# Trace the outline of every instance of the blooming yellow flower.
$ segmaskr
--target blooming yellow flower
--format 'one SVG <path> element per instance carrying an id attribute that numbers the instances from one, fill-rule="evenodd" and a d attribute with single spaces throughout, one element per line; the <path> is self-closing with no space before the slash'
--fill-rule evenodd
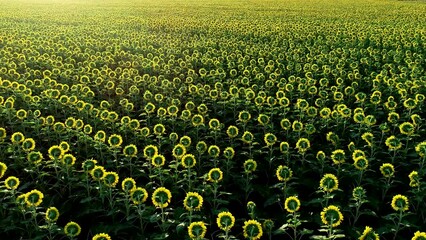
<path id="1" fill-rule="evenodd" d="M 146 189 L 141 187 L 134 187 L 130 192 L 130 197 L 134 204 L 136 205 L 144 203 L 147 199 L 148 197 L 148 193 Z"/>
<path id="2" fill-rule="evenodd" d="M 422 232 L 419 231 L 415 232 L 415 233 L 412 239 L 410 240 L 425 240 L 426 238 L 426 232 Z"/>
<path id="3" fill-rule="evenodd" d="M 263 232 L 262 225 L 256 220 L 247 220 L 249 221 L 245 221 L 243 227 L 243 234 L 245 238 L 252 240 L 256 240 L 261 238 L 263 234 Z"/>
<path id="4" fill-rule="evenodd" d="M 325 174 L 321 180 L 320 181 L 320 188 L 327 192 L 332 192 L 338 189 L 339 183 L 339 182 L 337 178 L 334 174 Z"/>
<path id="5" fill-rule="evenodd" d="M 69 237 L 74 237 L 78 236 L 81 232 L 81 228 L 80 225 L 75 222 L 71 221 L 66 224 L 64 228 L 65 235 L 67 235 Z"/>
<path id="6" fill-rule="evenodd" d="M 36 207 L 38 206 L 42 203 L 44 196 L 44 194 L 40 191 L 36 189 L 35 189 L 25 194 L 25 202 L 27 205 L 28 206 L 32 206 Z"/>
<path id="7" fill-rule="evenodd" d="M 230 212 L 226 212 L 220 212 L 216 220 L 217 225 L 220 229 L 224 231 L 228 231 L 234 226 L 235 222 L 235 218 Z"/>
<path id="8" fill-rule="evenodd" d="M 330 226 L 335 227 L 339 226 L 342 222 L 343 220 L 343 216 L 338 207 L 333 205 L 331 205 L 329 206 L 324 208 L 322 212 L 321 213 L 321 219 L 323 224 L 326 225 Z"/>
<path id="9" fill-rule="evenodd" d="M 391 205 L 394 210 L 397 211 L 401 211 L 403 212 L 408 210 L 409 208 L 409 202 L 407 197 L 403 195 L 397 194 L 392 199 Z"/>
<path id="10" fill-rule="evenodd" d="M 46 211 L 45 216 L 46 220 L 50 222 L 54 222 L 58 219 L 60 214 L 59 213 L 58 209 L 55 207 L 49 207 Z"/>
<path id="11" fill-rule="evenodd" d="M 111 240 L 111 238 L 108 234 L 104 233 L 100 233 L 96 234 L 95 236 L 93 236 L 92 240 Z"/>
<path id="12" fill-rule="evenodd" d="M 204 222 L 200 221 L 196 221 L 198 222 L 192 222 L 188 227 L 188 233 L 190 238 L 193 239 L 203 239 L 205 235 L 207 232 L 207 228 Z"/>
<path id="13" fill-rule="evenodd" d="M 223 178 L 223 172 L 218 168 L 214 168 L 212 169 L 208 172 L 207 181 L 213 182 L 216 183 L 220 182 Z"/>
<path id="14" fill-rule="evenodd" d="M 169 204 L 171 201 L 172 196 L 170 190 L 167 189 L 163 187 L 159 187 L 153 192 L 152 197 L 152 201 L 154 206 L 158 208 L 166 208 Z"/>
<path id="15" fill-rule="evenodd" d="M 362 234 L 359 238 L 359 240 L 379 240 L 379 235 L 376 233 L 374 231 L 371 227 L 367 226 L 366 226 Z"/>
<path id="16" fill-rule="evenodd" d="M 300 208 L 300 201 L 297 196 L 293 196 L 286 198 L 284 205 L 285 210 L 290 213 L 292 213 L 298 211 Z"/>
<path id="17" fill-rule="evenodd" d="M 185 197 L 183 205 L 184 205 L 185 209 L 186 209 L 189 211 L 199 211 L 201 208 L 203 204 L 203 197 L 199 194 L 196 192 L 188 192 Z"/>

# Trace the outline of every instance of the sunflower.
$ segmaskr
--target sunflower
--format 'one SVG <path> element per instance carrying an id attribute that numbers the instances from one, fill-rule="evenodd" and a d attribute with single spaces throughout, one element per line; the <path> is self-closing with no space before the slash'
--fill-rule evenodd
<path id="1" fill-rule="evenodd" d="M 7 189 L 14 190 L 18 188 L 20 183 L 19 179 L 18 178 L 14 176 L 9 176 L 11 177 L 6 178 L 4 182 L 4 184 Z M 1 174 L 0 176 L 1 178 Z"/>
<path id="2" fill-rule="evenodd" d="M 186 153 L 186 148 L 185 146 L 181 144 L 176 144 L 178 145 L 175 145 L 172 151 L 172 155 L 176 158 L 179 159 L 183 157 Z"/>
<path id="3" fill-rule="evenodd" d="M 418 126 L 421 122 L 422 119 L 421 118 L 418 114 L 412 114 L 410 117 L 410 118 L 415 126 Z"/>
<path id="4" fill-rule="evenodd" d="M 0 128 L 0 141 L 2 141 L 6 138 L 7 134 L 6 130 L 4 129 L 6 128 Z"/>
<path id="5" fill-rule="evenodd" d="M 301 205 L 300 201 L 297 196 L 293 196 L 286 198 L 286 199 L 284 203 L 284 207 L 287 212 L 292 213 L 293 213 L 299 210 Z"/>
<path id="6" fill-rule="evenodd" d="M 108 144 L 109 144 L 111 148 L 119 148 L 121 145 L 123 141 L 122 137 L 121 136 L 121 135 L 116 134 L 112 134 L 108 139 Z"/>
<path id="7" fill-rule="evenodd" d="M 399 125 L 399 129 L 402 135 L 403 134 L 409 136 L 411 136 L 413 134 L 415 129 L 413 124 L 409 122 L 404 122 Z"/>
<path id="8" fill-rule="evenodd" d="M 153 131 L 155 135 L 160 136 L 164 134 L 165 134 L 165 126 L 162 124 L 157 124 L 153 127 Z"/>
<path id="9" fill-rule="evenodd" d="M 251 173 L 255 171 L 257 167 L 257 163 L 256 161 L 252 159 L 249 159 L 245 161 L 243 165 L 245 173 Z"/>
<path id="10" fill-rule="evenodd" d="M 106 138 L 106 134 L 105 131 L 101 130 L 97 132 L 96 133 L 94 137 L 94 140 L 100 142 L 105 142 Z"/>
<path id="11" fill-rule="evenodd" d="M 393 177 L 395 172 L 394 167 L 392 164 L 388 163 L 385 163 L 381 165 L 380 170 L 380 171 L 385 178 L 388 178 Z"/>
<path id="12" fill-rule="evenodd" d="M 224 231 L 228 231 L 234 226 L 235 222 L 235 218 L 230 212 L 224 211 L 219 213 L 217 218 L 216 221 L 217 225 L 220 229 Z"/>
<path id="13" fill-rule="evenodd" d="M 166 208 L 169 204 L 171 201 L 172 196 L 170 191 L 167 189 L 163 187 L 159 187 L 153 192 L 152 197 L 152 202 L 155 207 L 160 208 Z"/>
<path id="14" fill-rule="evenodd" d="M 280 121 L 280 125 L 283 130 L 288 131 L 290 129 L 292 125 L 289 119 L 285 118 Z"/>
<path id="15" fill-rule="evenodd" d="M 128 145 L 123 148 L 123 152 L 124 156 L 128 157 L 129 158 L 136 157 L 138 153 L 138 150 L 136 146 L 137 145 L 131 144 L 129 145 Z"/>
<path id="16" fill-rule="evenodd" d="M 199 114 L 195 114 L 192 118 L 191 120 L 192 124 L 194 127 L 198 127 L 202 125 L 204 125 L 204 118 L 203 116 Z"/>
<path id="17" fill-rule="evenodd" d="M 332 192 L 338 189 L 339 183 L 338 179 L 337 178 L 334 174 L 325 174 L 320 181 L 320 188 L 325 191 L 328 192 Z"/>
<path id="18" fill-rule="evenodd" d="M 219 131 L 221 127 L 221 124 L 219 120 L 215 118 L 214 118 L 210 120 L 208 124 L 210 129 L 214 131 Z"/>
<path id="19" fill-rule="evenodd" d="M 229 138 L 234 138 L 238 136 L 239 131 L 237 127 L 233 125 L 230 125 L 227 130 L 226 132 Z"/>
<path id="20" fill-rule="evenodd" d="M 121 186 L 123 191 L 127 193 L 131 192 L 132 190 L 136 189 L 136 183 L 134 179 L 130 177 L 126 178 L 122 181 Z"/>
<path id="21" fill-rule="evenodd" d="M 58 209 L 55 207 L 50 207 L 46 210 L 45 215 L 45 219 L 49 222 L 53 222 L 57 221 L 57 218 L 58 220 L 60 214 L 59 213 Z"/>
<path id="22" fill-rule="evenodd" d="M 184 168 L 191 168 L 195 166 L 196 164 L 196 160 L 194 155 L 192 154 L 185 154 L 181 159 L 181 163 Z"/>
<path id="23" fill-rule="evenodd" d="M 178 134 L 175 132 L 173 132 L 169 134 L 169 140 L 174 144 L 179 138 Z"/>
<path id="24" fill-rule="evenodd" d="M 390 152 L 391 151 L 395 151 L 401 148 L 402 146 L 402 144 L 398 138 L 397 138 L 393 135 L 389 137 L 388 137 L 385 142 L 386 146 L 388 146 Z"/>
<path id="25" fill-rule="evenodd" d="M 392 124 L 393 124 L 397 123 L 400 117 L 398 113 L 394 112 L 389 112 L 388 114 L 387 121 Z"/>
<path id="26" fill-rule="evenodd" d="M 426 232 L 424 232 L 416 231 L 413 237 L 412 236 L 412 240 L 426 240 Z"/>
<path id="27" fill-rule="evenodd" d="M 220 148 L 216 145 L 213 145 L 209 146 L 209 147 L 207 151 L 210 157 L 214 158 L 218 158 L 220 153 Z"/>
<path id="28" fill-rule="evenodd" d="M 20 132 L 16 132 L 12 134 L 11 137 L 11 142 L 14 144 L 18 144 L 22 143 L 25 139 L 25 136 Z"/>
<path id="29" fill-rule="evenodd" d="M 98 181 L 102 180 L 104 178 L 106 170 L 105 172 L 105 170 L 103 166 L 96 166 L 90 171 L 91 177 L 92 175 L 93 180 Z"/>
<path id="30" fill-rule="evenodd" d="M 0 177 L 1 179 L 4 175 L 7 169 L 8 168 L 6 164 L 2 162 L 0 162 Z"/>
<path id="31" fill-rule="evenodd" d="M 331 113 L 331 109 L 327 107 L 322 108 L 319 112 L 319 115 L 322 117 L 320 118 L 327 119 L 330 117 Z"/>
<path id="32" fill-rule="evenodd" d="M 61 159 L 61 163 L 66 166 L 69 167 L 74 165 L 76 160 L 76 158 L 71 154 L 64 154 L 62 158 Z"/>
<path id="33" fill-rule="evenodd" d="M 61 147 L 64 152 L 65 153 L 69 151 L 70 150 L 70 146 L 66 141 L 62 141 L 59 145 L 59 147 Z"/>
<path id="34" fill-rule="evenodd" d="M 148 193 L 146 189 L 141 187 L 134 187 L 130 192 L 130 198 L 135 205 L 138 205 L 143 203 L 146 202 L 146 201 L 148 197 Z"/>
<path id="35" fill-rule="evenodd" d="M 203 239 L 207 231 L 207 228 L 204 222 L 200 221 L 196 221 L 198 222 L 192 222 L 188 227 L 188 233 L 190 238 L 193 239 Z"/>
<path id="36" fill-rule="evenodd" d="M 238 119 L 240 122 L 247 123 L 249 121 L 250 121 L 251 118 L 251 114 L 249 112 L 244 110 L 245 111 L 241 111 L 238 115 Z"/>
<path id="37" fill-rule="evenodd" d="M 374 136 L 371 132 L 365 132 L 367 133 L 363 133 L 361 137 L 367 144 L 370 148 L 373 144 Z"/>
<path id="38" fill-rule="evenodd" d="M 165 162 L 165 158 L 164 156 L 160 154 L 158 154 L 154 155 L 151 159 L 151 164 L 155 167 L 160 167 L 164 166 Z"/>
<path id="39" fill-rule="evenodd" d="M 257 119 L 259 124 L 263 126 L 267 125 L 268 124 L 270 120 L 268 116 L 264 114 L 260 114 Z"/>
<path id="40" fill-rule="evenodd" d="M 366 226 L 362 234 L 359 238 L 359 240 L 379 240 L 379 235 L 376 233 L 374 231 L 371 227 L 367 226 Z"/>
<path id="41" fill-rule="evenodd" d="M 82 164 L 82 169 L 86 172 L 91 172 L 92 169 L 96 166 L 97 162 L 97 160 L 92 159 L 89 159 L 85 160 Z"/>
<path id="42" fill-rule="evenodd" d="M 264 137 L 264 141 L 267 146 L 270 147 L 276 143 L 277 139 L 277 138 L 274 134 L 270 133 L 266 133 Z"/>
<path id="43" fill-rule="evenodd" d="M 324 151 L 320 151 L 322 150 L 318 151 L 316 155 L 316 159 L 321 162 L 325 162 L 324 161 L 326 157 L 326 153 L 325 155 Z"/>
<path id="44" fill-rule="evenodd" d="M 302 131 L 304 126 L 302 122 L 295 120 L 292 124 L 292 130 L 295 132 L 300 132 Z"/>
<path id="45" fill-rule="evenodd" d="M 66 127 L 66 128 L 70 129 L 75 128 L 76 124 L 76 119 L 72 117 L 68 117 L 64 122 L 64 123 Z"/>
<path id="46" fill-rule="evenodd" d="M 199 194 L 196 192 L 188 192 L 184 200 L 183 204 L 186 210 L 191 211 L 199 211 L 201 208 L 203 204 L 203 197 Z"/>
<path id="47" fill-rule="evenodd" d="M 418 187 L 420 184 L 420 179 L 419 175 L 417 171 L 412 171 L 409 175 L 410 182 L 409 185 L 411 187 Z"/>
<path id="48" fill-rule="evenodd" d="M 281 165 L 277 168 L 276 173 L 277 179 L 282 182 L 286 182 L 290 180 L 293 174 L 292 170 L 289 167 Z"/>
<path id="49" fill-rule="evenodd" d="M 365 116 L 363 112 L 362 113 L 360 112 L 356 113 L 353 116 L 353 118 L 354 122 L 360 124 L 364 122 L 365 118 Z"/>
<path id="50" fill-rule="evenodd" d="M 335 133 L 330 131 L 330 133 L 329 131 L 326 135 L 326 140 L 330 142 L 334 145 L 337 145 L 340 139 L 338 135 Z"/>
<path id="51" fill-rule="evenodd" d="M 338 165 L 345 162 L 345 154 L 344 150 L 340 149 L 336 149 L 338 150 L 334 150 L 331 155 L 331 158 L 334 164 Z"/>
<path id="52" fill-rule="evenodd" d="M 233 158 L 235 154 L 235 150 L 231 147 L 226 147 L 224 151 L 223 152 L 224 157 L 229 160 Z"/>
<path id="53" fill-rule="evenodd" d="M 254 139 L 254 137 L 252 133 L 248 131 L 245 131 L 242 136 L 241 140 L 245 143 L 247 144 L 251 144 Z"/>
<path id="54" fill-rule="evenodd" d="M 256 220 L 247 220 L 249 221 L 245 221 L 243 227 L 243 234 L 245 238 L 252 240 L 256 240 L 261 238 L 263 234 L 262 225 Z"/>
<path id="55" fill-rule="evenodd" d="M 342 222 L 343 220 L 343 216 L 338 207 L 333 205 L 329 205 L 331 206 L 325 207 L 321 213 L 321 220 L 324 225 L 329 225 L 327 226 L 335 227 L 339 226 Z"/>
<path id="56" fill-rule="evenodd" d="M 408 210 L 409 208 L 409 202 L 407 197 L 403 195 L 397 194 L 392 198 L 391 207 L 396 211 L 401 211 L 403 212 Z"/>
<path id="57" fill-rule="evenodd" d="M 286 154 L 289 152 L 290 147 L 288 142 L 281 142 L 279 148 L 281 153 Z"/>
<path id="58" fill-rule="evenodd" d="M 221 168 L 212 168 L 208 173 L 207 177 L 207 181 L 213 182 L 216 183 L 220 182 L 223 178 L 223 172 L 219 169 Z"/>
<path id="59" fill-rule="evenodd" d="M 183 145 L 186 149 L 187 148 L 191 145 L 192 142 L 190 137 L 188 136 L 182 136 L 179 141 L 179 143 Z"/>
<path id="60" fill-rule="evenodd" d="M 362 157 L 366 157 L 365 152 L 361 150 L 357 149 L 355 149 L 352 154 L 352 158 L 355 162 L 355 159 Z"/>
<path id="61" fill-rule="evenodd" d="M 304 153 L 310 148 L 310 141 L 308 139 L 304 138 L 300 138 L 297 142 L 296 145 L 296 149 L 298 149 L 298 152 L 303 154 Z"/>
<path id="62" fill-rule="evenodd" d="M 403 105 L 406 109 L 411 110 L 415 108 L 416 108 L 418 102 L 415 99 L 409 98 L 407 99 L 403 102 Z"/>
<path id="63" fill-rule="evenodd" d="M 145 158 L 149 159 L 158 154 L 158 148 L 156 146 L 152 145 L 147 145 L 143 150 L 143 154 Z"/>
<path id="64" fill-rule="evenodd" d="M 23 120 L 28 117 L 26 116 L 28 115 L 26 110 L 22 109 L 20 109 L 16 112 L 16 116 L 19 120 Z"/>
<path id="65" fill-rule="evenodd" d="M 369 162 L 367 158 L 365 157 L 359 157 L 355 159 L 353 164 L 355 168 L 362 171 L 367 169 Z"/>
<path id="66" fill-rule="evenodd" d="M 26 138 L 26 139 L 22 141 L 22 148 L 25 152 L 29 152 L 35 149 L 35 147 L 36 143 L 35 143 L 34 139 L 30 138 Z"/>
<path id="67" fill-rule="evenodd" d="M 363 187 L 359 186 L 360 187 L 355 187 L 352 192 L 352 197 L 356 200 L 358 200 L 365 199 L 366 195 L 366 191 Z"/>
<path id="68" fill-rule="evenodd" d="M 64 153 L 64 151 L 61 147 L 57 145 L 55 145 L 51 146 L 48 150 L 49 158 L 51 158 L 53 160 L 59 160 L 63 157 Z"/>
<path id="69" fill-rule="evenodd" d="M 106 186 L 111 187 L 115 187 L 116 185 L 119 181 L 119 177 L 117 173 L 116 172 L 108 171 L 110 172 L 105 172 L 103 177 L 103 181 Z"/>
<path id="70" fill-rule="evenodd" d="M 42 203 L 44 196 L 44 194 L 40 191 L 36 189 L 35 189 L 25 194 L 25 202 L 27 205 L 28 206 L 32 206 L 36 207 L 38 206 Z"/>
<path id="71" fill-rule="evenodd" d="M 206 145 L 205 141 L 199 141 L 196 145 L 196 149 L 199 154 L 202 154 L 207 151 L 208 147 L 207 149 L 207 143 Z"/>
<path id="72" fill-rule="evenodd" d="M 95 235 L 94 235 L 92 239 L 93 240 L 109 240 L 113 239 L 107 234 L 105 233 L 99 233 Z"/>
<path id="73" fill-rule="evenodd" d="M 75 222 L 71 221 L 66 224 L 64 228 L 65 235 L 72 238 L 77 236 L 81 233 L 81 229 L 80 225 Z"/>

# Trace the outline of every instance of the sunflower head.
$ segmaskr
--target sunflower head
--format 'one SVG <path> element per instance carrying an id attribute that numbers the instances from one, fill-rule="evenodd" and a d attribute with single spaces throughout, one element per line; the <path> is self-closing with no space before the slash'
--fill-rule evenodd
<path id="1" fill-rule="evenodd" d="M 175 145 L 172 151 L 172 155 L 176 158 L 179 159 L 183 157 L 186 153 L 186 148 L 185 146 L 181 144 L 176 144 L 178 145 Z"/>
<path id="2" fill-rule="evenodd" d="M 256 220 L 247 220 L 249 221 L 245 221 L 243 227 L 243 234 L 245 238 L 252 240 L 257 240 L 261 238 L 263 234 L 263 232 L 262 225 Z"/>
<path id="3" fill-rule="evenodd" d="M 169 204 L 171 201 L 172 196 L 170 191 L 167 189 L 163 187 L 159 187 L 153 192 L 152 197 L 152 201 L 154 206 L 158 208 L 166 208 Z"/>
<path id="4" fill-rule="evenodd" d="M 409 202 L 407 197 L 403 195 L 397 194 L 392 198 L 391 207 L 396 211 L 401 211 L 403 212 L 408 210 L 409 208 Z"/>
<path id="5" fill-rule="evenodd" d="M 220 182 L 223 178 L 223 172 L 218 168 L 214 168 L 212 169 L 208 172 L 207 181 L 211 182 L 216 183 Z"/>
<path id="6" fill-rule="evenodd" d="M 53 222 L 57 221 L 57 218 L 58 220 L 60 214 L 59 213 L 58 209 L 55 207 L 49 207 L 46 211 L 45 215 L 45 219 L 49 222 Z"/>
<path id="7" fill-rule="evenodd" d="M 325 191 L 328 192 L 332 192 L 338 189 L 339 183 L 338 179 L 337 178 L 334 174 L 325 174 L 321 180 L 320 181 L 320 188 Z"/>
<path id="8" fill-rule="evenodd" d="M 252 143 L 254 139 L 254 135 L 250 132 L 249 131 L 245 131 L 242 136 L 241 140 L 245 143 L 247 144 L 251 144 Z"/>
<path id="9" fill-rule="evenodd" d="M 152 145 L 147 145 L 143 150 L 143 154 L 145 158 L 150 159 L 154 156 L 158 154 L 158 148 L 156 146 Z"/>
<path id="10" fill-rule="evenodd" d="M 385 178 L 389 178 L 393 177 L 395 172 L 394 167 L 392 164 L 388 163 L 385 163 L 381 165 L 380 170 L 380 171 Z"/>
<path id="11" fill-rule="evenodd" d="M 194 155 L 192 154 L 185 154 L 181 159 L 181 163 L 184 168 L 191 168 L 195 166 L 196 164 L 196 160 Z"/>
<path id="12" fill-rule="evenodd" d="M 243 165 L 245 173 L 251 173 L 255 171 L 257 167 L 257 163 L 256 161 L 252 159 L 249 159 L 245 161 Z"/>
<path id="13" fill-rule="evenodd" d="M 72 238 L 77 236 L 81 233 L 81 229 L 80 225 L 75 222 L 71 221 L 66 224 L 64 228 L 65 235 Z"/>
<path id="14" fill-rule="evenodd" d="M 379 235 L 376 233 L 374 231 L 371 227 L 367 226 L 366 226 L 363 232 L 359 238 L 359 240 L 379 240 Z"/>
<path id="15" fill-rule="evenodd" d="M 107 234 L 105 233 L 99 233 L 95 235 L 94 235 L 92 239 L 93 240 L 109 240 L 113 239 Z"/>
<path id="16" fill-rule="evenodd" d="M 122 137 L 121 136 L 121 135 L 116 134 L 112 134 L 108 139 L 108 144 L 109 144 L 111 148 L 119 148 L 121 145 L 123 141 Z"/>
<path id="17" fill-rule="evenodd" d="M 284 203 L 284 207 L 287 212 L 292 213 L 293 213 L 299 210 L 300 208 L 300 201 L 297 196 L 293 196 L 286 198 L 286 199 Z"/>
<path id="18" fill-rule="evenodd" d="M 199 211 L 201 208 L 203 204 L 203 197 L 199 194 L 196 192 L 188 192 L 184 200 L 183 204 L 186 210 L 187 209 L 189 211 Z"/>
<path id="19" fill-rule="evenodd" d="M 207 231 L 207 228 L 204 222 L 200 221 L 196 221 L 198 222 L 192 222 L 188 227 L 188 234 L 191 239 L 203 239 Z"/>
<path id="20" fill-rule="evenodd" d="M 14 176 L 9 176 L 11 177 L 6 178 L 4 182 L 5 187 L 8 189 L 12 190 L 16 190 L 19 186 L 20 182 L 18 178 Z"/>
<path id="21" fill-rule="evenodd" d="M 146 201 L 148 197 L 148 193 L 146 189 L 141 187 L 134 187 L 130 192 L 130 198 L 135 205 L 138 205 L 143 203 L 146 202 Z"/>
<path id="22" fill-rule="evenodd" d="M 235 217 L 229 212 L 225 211 L 219 213 L 217 218 L 216 221 L 217 225 L 220 229 L 224 231 L 228 231 L 234 226 L 235 222 Z"/>
<path id="23" fill-rule="evenodd" d="M 229 138 L 232 138 L 230 139 L 237 137 L 239 132 L 238 128 L 236 126 L 230 125 L 232 126 L 229 126 L 226 132 Z"/>
<path id="24" fill-rule="evenodd" d="M 277 168 L 276 173 L 277 179 L 281 182 L 286 182 L 290 180 L 293 175 L 293 174 L 292 170 L 289 167 L 281 165 Z"/>
<path id="25" fill-rule="evenodd" d="M 338 207 L 333 205 L 329 205 L 331 206 L 325 207 L 321 213 L 321 219 L 323 224 L 328 226 L 335 227 L 339 226 L 342 222 L 343 220 L 343 216 Z"/>
<path id="26" fill-rule="evenodd" d="M 116 185 L 119 181 L 119 177 L 117 173 L 115 172 L 110 171 L 105 173 L 103 177 L 104 184 L 109 187 L 115 187 Z"/>
<path id="27" fill-rule="evenodd" d="M 130 177 L 126 178 L 122 181 L 121 186 L 123 191 L 127 193 L 131 192 L 132 190 L 136 188 L 136 183 L 134 179 Z"/>
<path id="28" fill-rule="evenodd" d="M 96 166 L 97 162 L 97 160 L 92 159 L 88 159 L 86 160 L 82 163 L 82 167 L 85 172 L 91 172 L 92 169 Z"/>
<path id="29" fill-rule="evenodd" d="M 35 189 L 25 194 L 25 202 L 27 205 L 28 206 L 32 206 L 36 207 L 38 206 L 42 203 L 44 196 L 44 194 L 40 191 L 36 189 Z"/>

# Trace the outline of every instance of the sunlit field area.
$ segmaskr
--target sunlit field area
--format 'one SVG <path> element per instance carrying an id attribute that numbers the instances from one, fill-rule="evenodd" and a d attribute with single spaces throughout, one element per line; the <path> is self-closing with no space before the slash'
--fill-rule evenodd
<path id="1" fill-rule="evenodd" d="M 305 239 L 416 240 L 426 239 L 426 107 L 426 3 L 422 1 L 364 0 L 355 1 L 343 0 L 92 0 L 0 0 L 0 240 L 96 240 L 279 239 L 301 240 Z"/>

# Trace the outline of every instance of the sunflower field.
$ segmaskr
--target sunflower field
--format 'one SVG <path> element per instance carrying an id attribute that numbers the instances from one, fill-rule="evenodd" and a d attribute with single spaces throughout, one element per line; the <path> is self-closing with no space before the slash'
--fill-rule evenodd
<path id="1" fill-rule="evenodd" d="M 249 239 L 360 239 L 415 240 L 426 239 L 426 1 L 368 0 L 351 1 L 306 0 L 90 0 L 0 0 L 0 240 L 72 240 Z"/>

